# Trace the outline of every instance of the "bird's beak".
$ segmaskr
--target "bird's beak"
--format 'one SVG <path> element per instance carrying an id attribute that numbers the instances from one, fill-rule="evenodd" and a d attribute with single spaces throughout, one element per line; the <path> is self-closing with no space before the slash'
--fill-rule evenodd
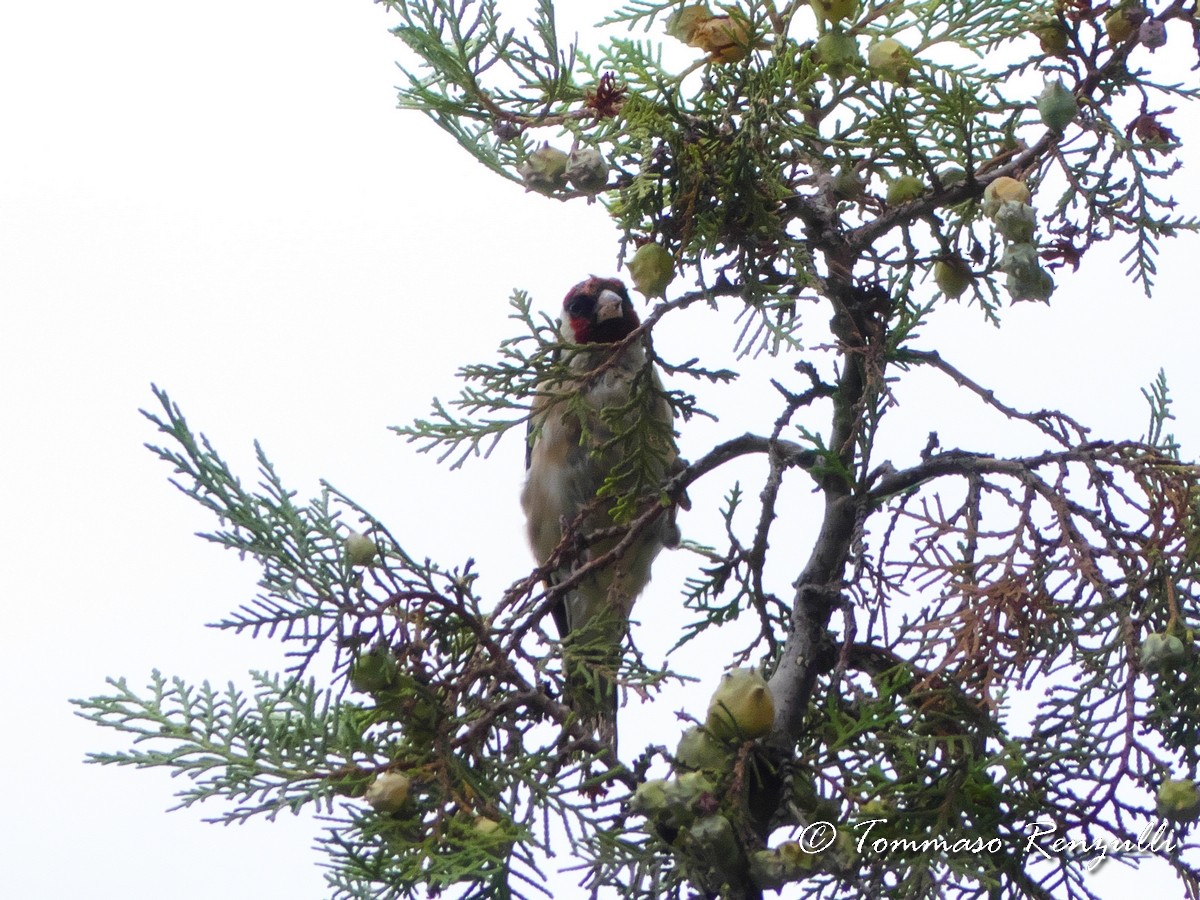
<path id="1" fill-rule="evenodd" d="M 623 314 L 623 299 L 612 290 L 604 289 L 599 295 L 597 300 L 595 320 L 601 322 L 615 318 L 621 318 Z"/>

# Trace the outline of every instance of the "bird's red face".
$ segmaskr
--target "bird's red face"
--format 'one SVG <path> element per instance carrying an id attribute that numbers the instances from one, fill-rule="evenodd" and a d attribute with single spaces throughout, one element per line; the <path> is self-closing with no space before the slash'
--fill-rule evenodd
<path id="1" fill-rule="evenodd" d="M 614 343 L 624 339 L 639 326 L 639 319 L 634 309 L 624 284 L 618 279 L 603 279 L 594 276 L 573 287 L 566 296 L 563 303 L 563 318 L 569 327 L 573 342 L 577 344 Z"/>

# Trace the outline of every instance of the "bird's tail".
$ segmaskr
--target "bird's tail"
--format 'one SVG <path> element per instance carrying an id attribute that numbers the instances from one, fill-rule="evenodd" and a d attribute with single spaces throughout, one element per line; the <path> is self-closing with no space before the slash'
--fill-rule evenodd
<path id="1" fill-rule="evenodd" d="M 621 660 L 621 646 L 627 626 L 624 618 L 614 615 L 598 615 L 570 632 L 563 642 L 563 655 L 566 702 L 578 715 L 582 725 L 616 753 L 618 746 L 617 711 L 618 705 L 618 672 Z"/>

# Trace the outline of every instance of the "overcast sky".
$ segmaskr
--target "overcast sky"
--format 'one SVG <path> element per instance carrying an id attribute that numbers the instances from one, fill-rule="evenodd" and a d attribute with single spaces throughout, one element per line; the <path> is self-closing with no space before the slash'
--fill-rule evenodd
<path id="1" fill-rule="evenodd" d="M 7 710 L 1 753 L 8 786 L 2 822 L 5 893 L 15 897 L 324 897 L 307 821 L 291 819 L 226 829 L 199 824 L 204 810 L 164 814 L 176 786 L 163 774 L 84 767 L 84 753 L 120 744 L 72 715 L 65 699 L 102 692 L 106 674 L 143 682 L 151 669 L 222 683 L 255 667 L 279 667 L 278 647 L 202 627 L 253 595 L 254 569 L 192 536 L 214 524 L 166 483 L 169 471 L 140 447 L 156 436 L 136 410 L 153 405 L 151 381 L 165 388 L 248 481 L 253 475 L 252 441 L 258 438 L 301 497 L 314 495 L 323 476 L 387 520 L 413 553 L 455 563 L 474 555 L 492 588 L 501 588 L 528 568 L 517 502 L 523 447 L 507 440 L 490 460 L 450 474 L 385 430 L 426 412 L 430 396 L 449 393 L 457 365 L 488 355 L 507 331 L 507 295 L 525 287 L 547 311 L 585 274 L 615 274 L 616 236 L 599 207 L 546 201 L 484 171 L 417 114 L 395 110 L 397 43 L 383 9 L 366 1 L 65 2 L 6 4 L 0 14 L 0 395 L 7 508 L 0 530 L 6 620 L 0 666 Z M 1078 280 L 1065 280 L 1053 307 L 1025 304 L 997 332 L 965 308 L 928 331 L 928 340 L 1015 406 L 1064 408 L 1113 438 L 1135 436 L 1146 424 L 1140 391 L 1164 365 L 1176 391 L 1179 435 L 1192 455 L 1200 445 L 1195 262 L 1200 241 L 1164 242 L 1160 291 L 1152 301 L 1122 279 L 1115 252 L 1096 251 Z M 918 448 L 934 426 L 946 445 L 986 446 L 997 421 L 967 417 L 968 404 L 942 387 L 902 387 Z M 675 610 L 684 561 L 674 559 L 655 573 L 660 610 Z M 698 423 L 683 441 L 691 457 L 738 428 L 732 412 L 718 428 Z M 664 348 L 684 359 L 692 342 L 726 337 L 675 332 L 662 338 Z M 1196 197 L 1194 146 L 1179 191 Z M 720 671 L 699 669 L 701 707 Z M 733 391 L 718 403 L 745 407 Z"/>

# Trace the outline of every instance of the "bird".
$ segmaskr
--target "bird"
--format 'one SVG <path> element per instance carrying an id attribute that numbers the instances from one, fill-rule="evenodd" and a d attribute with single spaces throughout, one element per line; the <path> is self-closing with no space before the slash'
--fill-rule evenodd
<path id="1" fill-rule="evenodd" d="M 627 534 L 613 516 L 613 491 L 661 495 L 666 479 L 681 469 L 673 423 L 674 415 L 641 335 L 618 348 L 641 324 L 624 284 L 618 279 L 593 276 L 569 289 L 563 301 L 559 335 L 565 345 L 557 366 L 538 383 L 531 410 L 526 479 L 521 497 L 530 544 L 539 565 L 545 565 L 567 537 L 576 546 L 547 578 L 552 587 L 583 565 L 613 550 Z M 668 507 L 616 558 L 588 572 L 559 596 L 551 611 L 562 644 L 566 701 L 586 728 L 616 753 L 617 739 L 617 673 L 632 606 L 650 579 L 652 563 L 663 547 L 676 547 L 680 540 L 674 507 L 688 505 L 685 496 Z M 589 541 L 588 534 L 605 533 Z"/>

